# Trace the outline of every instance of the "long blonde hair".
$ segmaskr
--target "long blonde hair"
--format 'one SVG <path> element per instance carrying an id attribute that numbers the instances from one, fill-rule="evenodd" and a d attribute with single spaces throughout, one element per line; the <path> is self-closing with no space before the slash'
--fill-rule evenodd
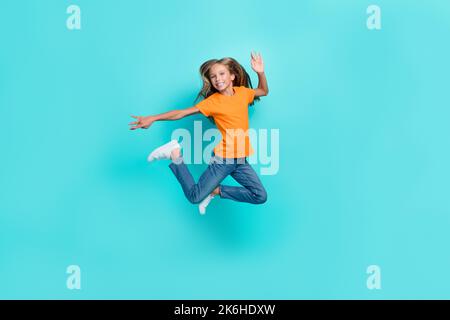
<path id="1" fill-rule="evenodd" d="M 209 72 L 212 66 L 216 64 L 221 64 L 227 67 L 230 73 L 235 75 L 235 79 L 233 81 L 233 86 L 244 86 L 248 88 L 253 88 L 250 77 L 243 66 L 238 62 L 234 59 L 230 57 L 226 57 L 221 59 L 212 59 L 207 61 L 202 64 L 199 70 L 203 82 L 203 86 L 197 97 L 195 101 L 197 101 L 200 97 L 207 98 L 218 91 L 212 86 L 211 81 L 209 77 Z M 254 101 L 258 101 L 260 97 L 256 97 Z M 249 105 L 255 104 L 253 102 Z"/>

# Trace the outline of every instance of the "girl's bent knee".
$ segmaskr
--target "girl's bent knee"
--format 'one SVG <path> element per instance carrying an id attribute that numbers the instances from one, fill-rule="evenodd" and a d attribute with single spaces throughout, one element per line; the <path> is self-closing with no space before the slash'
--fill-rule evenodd
<path id="1" fill-rule="evenodd" d="M 260 192 L 255 195 L 255 200 L 256 204 L 262 204 L 266 202 L 267 200 L 267 192 L 264 190 Z"/>
<path id="2" fill-rule="evenodd" d="M 204 197 L 205 199 L 207 195 L 205 196 L 204 196 L 197 194 L 193 194 L 195 195 L 188 195 L 187 198 L 188 199 L 190 203 L 194 204 L 198 204 L 203 201 Z"/>

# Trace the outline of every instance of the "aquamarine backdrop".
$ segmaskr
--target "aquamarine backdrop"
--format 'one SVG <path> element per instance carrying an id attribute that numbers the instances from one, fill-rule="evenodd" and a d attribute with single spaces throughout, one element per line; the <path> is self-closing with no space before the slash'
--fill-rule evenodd
<path id="1" fill-rule="evenodd" d="M 450 244 L 449 147 L 450 2 L 439 0 L 250 1 L 246 0 L 211 1 L 1 0 L 0 9 L 0 298 L 63 299 L 135 298 L 142 299 L 337 299 L 450 298 Z M 212 125 L 200 115 L 178 121 L 156 123 L 150 130 L 128 131 L 131 114 L 147 115 L 191 106 L 201 86 L 198 68 L 206 59 L 233 56 L 251 72 L 249 57 L 253 49 L 263 54 L 271 94 L 253 107 L 250 120 L 252 128 L 280 129 L 280 167 L 277 175 L 260 176 L 268 192 L 268 202 L 258 207 L 224 200 L 213 201 L 204 217 L 186 199 L 165 162 L 147 164 L 146 157 L 153 148 L 167 141 L 175 128 L 193 129 L 193 120 L 202 120 L 205 127 Z M 366 8 L 373 3 L 381 7 L 382 30 L 368 30 Z M 73 3 L 81 7 L 81 30 L 68 30 L 66 8 Z M 81 290 L 68 290 L 66 269 L 70 264 L 81 267 Z M 380 266 L 382 290 L 369 290 L 366 285 L 368 265 Z M 205 164 L 190 166 L 197 178 L 205 168 Z"/>

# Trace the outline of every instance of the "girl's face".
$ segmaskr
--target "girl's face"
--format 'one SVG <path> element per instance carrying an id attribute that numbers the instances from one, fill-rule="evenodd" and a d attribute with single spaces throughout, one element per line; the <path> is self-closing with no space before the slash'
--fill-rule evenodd
<path id="1" fill-rule="evenodd" d="M 221 92 L 225 91 L 228 87 L 232 88 L 233 84 L 232 82 L 235 78 L 235 75 L 230 73 L 230 72 L 226 66 L 222 64 L 218 63 L 216 63 L 210 68 L 209 75 L 210 80 L 215 89 Z"/>

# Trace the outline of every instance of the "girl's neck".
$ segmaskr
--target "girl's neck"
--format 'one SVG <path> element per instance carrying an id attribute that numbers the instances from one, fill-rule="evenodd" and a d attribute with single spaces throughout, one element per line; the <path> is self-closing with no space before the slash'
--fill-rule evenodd
<path id="1" fill-rule="evenodd" d="M 235 93 L 232 85 L 230 85 L 230 86 L 226 88 L 222 91 L 219 93 L 226 96 L 233 96 Z"/>

